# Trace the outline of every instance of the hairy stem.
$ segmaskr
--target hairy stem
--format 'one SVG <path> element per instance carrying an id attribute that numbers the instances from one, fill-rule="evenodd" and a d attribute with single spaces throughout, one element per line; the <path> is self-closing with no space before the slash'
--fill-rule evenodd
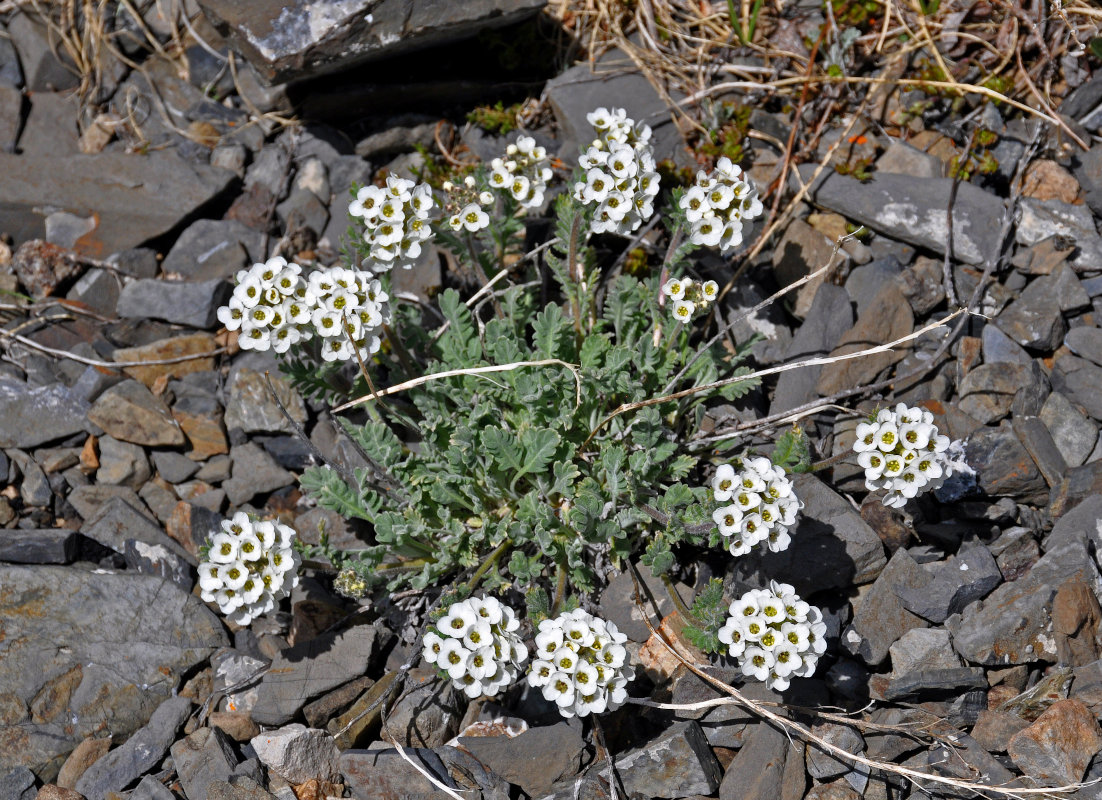
<path id="1" fill-rule="evenodd" d="M 558 615 L 565 597 L 567 578 L 567 571 L 564 563 L 558 562 L 556 572 L 556 588 L 552 604 L 550 616 L 554 617 Z"/>
<path id="2" fill-rule="evenodd" d="M 476 570 L 467 584 L 466 588 L 468 592 L 473 592 L 481 580 L 488 571 L 495 566 L 512 542 L 507 536 L 488 556 Z"/>
<path id="3" fill-rule="evenodd" d="M 476 249 L 474 239 L 472 235 L 468 233 L 465 238 L 470 258 L 476 275 L 482 286 L 489 285 L 489 279 L 484 270 L 483 266 Z M 499 300 L 495 294 L 491 292 L 491 299 L 496 315 L 499 319 L 504 317 L 504 313 Z"/>
<path id="4" fill-rule="evenodd" d="M 843 452 L 829 458 L 813 463 L 810 468 L 810 472 L 817 472 L 831 467 L 846 460 L 852 454 L 848 449 Z"/>

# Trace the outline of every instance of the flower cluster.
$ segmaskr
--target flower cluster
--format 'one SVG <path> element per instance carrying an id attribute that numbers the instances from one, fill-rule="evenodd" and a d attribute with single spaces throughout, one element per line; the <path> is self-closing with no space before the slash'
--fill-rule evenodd
<path id="1" fill-rule="evenodd" d="M 580 608 L 551 619 L 542 620 L 535 638 L 536 656 L 529 669 L 528 682 L 532 687 L 541 689 L 545 699 L 556 704 L 564 717 L 583 716 L 615 709 L 623 703 L 627 695 L 626 684 L 634 678 L 634 669 L 627 664 L 626 635 L 619 632 L 615 624 L 593 616 Z"/>
<path id="2" fill-rule="evenodd" d="M 470 233 L 474 233 L 489 226 L 490 218 L 484 208 L 493 204 L 493 194 L 487 191 L 478 192 L 476 181 L 473 176 L 467 176 L 461 185 L 446 181 L 442 187 L 445 193 L 444 210 L 448 218 L 449 227 L 454 231 L 459 232 L 465 230 Z"/>
<path id="3" fill-rule="evenodd" d="M 312 339 L 315 335 L 325 339 L 321 353 L 326 361 L 351 359 L 355 355 L 354 344 L 363 359 L 378 351 L 381 344 L 378 332 L 390 316 L 389 299 L 372 272 L 333 267 L 316 269 L 305 280 L 298 265 L 276 256 L 266 262 L 238 272 L 234 291 L 227 305 L 218 310 L 218 318 L 229 331 L 240 331 L 238 343 L 245 350 L 272 350 L 278 353 L 286 352 L 293 344 Z"/>
<path id="4" fill-rule="evenodd" d="M 450 678 L 454 686 L 471 698 L 487 695 L 493 696 L 514 682 L 528 656 L 528 651 L 517 632 L 520 624 L 512 610 L 493 597 L 471 598 L 451 604 L 446 613 L 424 637 L 424 659 Z"/>
<path id="5" fill-rule="evenodd" d="M 688 322 L 698 308 L 707 308 L 708 304 L 717 298 L 719 291 L 717 281 L 696 282 L 689 278 L 671 279 L 662 287 L 662 292 L 674 302 L 673 309 L 673 316 L 681 322 Z"/>
<path id="6" fill-rule="evenodd" d="M 710 247 L 718 247 L 722 253 L 741 244 L 743 221 L 755 218 L 763 212 L 763 205 L 753 185 L 743 177 L 741 169 L 725 156 L 719 159 L 715 169 L 710 173 L 699 171 L 693 186 L 682 195 L 679 205 L 684 210 L 687 223 L 691 226 L 690 239 L 694 244 Z"/>
<path id="7" fill-rule="evenodd" d="M 854 449 L 858 454 L 858 463 L 865 471 L 865 485 L 871 492 L 884 488 L 887 492 L 883 502 L 887 506 L 900 508 L 922 491 L 935 490 L 953 473 L 955 465 L 948 452 L 952 443 L 948 436 L 940 435 L 929 411 L 899 403 L 894 410 L 881 409 L 874 420 L 858 424 Z"/>
<path id="8" fill-rule="evenodd" d="M 660 181 L 650 143 L 651 129 L 646 125 L 636 125 L 623 109 L 608 109 L 601 107 L 586 116 L 599 135 L 579 158 L 579 164 L 585 171 L 584 180 L 575 183 L 574 197 L 583 204 L 596 206 L 590 230 L 594 233 L 610 232 L 625 235 L 634 231 L 653 214 L 655 197 L 658 193 Z"/>
<path id="9" fill-rule="evenodd" d="M 246 625 L 259 616 L 269 612 L 298 582 L 297 570 L 298 560 L 292 549 L 293 529 L 277 522 L 252 520 L 245 512 L 238 512 L 233 518 L 222 522 L 222 530 L 211 538 L 208 552 L 198 569 L 202 601 L 217 603 L 223 614 L 236 624 Z"/>
<path id="10" fill-rule="evenodd" d="M 771 581 L 769 589 L 751 590 L 730 605 L 728 619 L 718 633 L 719 640 L 727 645 L 728 654 L 739 661 L 743 674 L 764 681 L 768 688 L 782 691 L 789 687 L 790 677 L 807 677 L 813 674 L 819 657 L 826 651 L 826 627 L 819 609 L 800 599 L 791 585 Z"/>
<path id="11" fill-rule="evenodd" d="M 524 208 L 536 208 L 542 205 L 548 182 L 552 176 L 546 149 L 536 145 L 534 138 L 527 136 L 519 136 L 516 142 L 507 146 L 505 159 L 499 158 L 492 159 L 489 180 L 491 187 L 508 192 Z"/>
<path id="12" fill-rule="evenodd" d="M 364 228 L 363 237 L 372 263 L 364 265 L 376 272 L 384 272 L 396 265 L 409 269 L 420 254 L 422 245 L 432 234 L 429 216 L 434 204 L 431 187 L 426 183 L 416 184 L 410 180 L 391 175 L 387 177 L 385 187 L 371 185 L 360 188 L 355 199 L 349 206 L 349 215 L 363 219 Z"/>
<path id="13" fill-rule="evenodd" d="M 795 497 L 793 485 L 781 467 L 773 465 L 767 457 L 743 459 L 741 471 L 737 472 L 729 463 L 719 466 L 713 480 L 715 499 L 721 502 L 734 501 L 715 510 L 713 518 L 727 542 L 730 553 L 737 556 L 747 554 L 759 543 L 765 543 L 769 551 L 778 552 L 786 550 L 792 538 L 789 533 L 803 504 Z"/>

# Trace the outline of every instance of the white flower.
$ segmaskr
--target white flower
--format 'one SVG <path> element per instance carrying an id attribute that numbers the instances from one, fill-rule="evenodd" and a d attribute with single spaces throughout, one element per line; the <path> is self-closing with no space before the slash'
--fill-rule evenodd
<path id="1" fill-rule="evenodd" d="M 564 717 L 583 716 L 617 708 L 626 700 L 626 685 L 634 676 L 634 671 L 627 663 L 626 636 L 619 631 L 614 624 L 593 616 L 580 609 L 541 622 L 536 637 L 537 659 L 529 666 L 528 681 L 532 687 L 540 689 L 545 699 L 556 704 Z"/>
<path id="2" fill-rule="evenodd" d="M 690 240 L 699 245 L 719 248 L 721 253 L 741 244 L 743 223 L 760 215 L 764 209 L 754 188 L 744 177 L 740 168 L 732 163 L 727 157 L 720 157 L 712 173 L 698 172 L 694 184 L 682 196 L 680 204 L 691 227 Z"/>
<path id="3" fill-rule="evenodd" d="M 469 232 L 475 232 L 489 226 L 489 217 L 477 203 L 470 203 L 459 212 L 459 216 L 463 227 Z"/>
<path id="4" fill-rule="evenodd" d="M 258 616 L 267 613 L 298 583 L 297 571 L 298 560 L 290 546 L 295 536 L 293 529 L 279 523 L 253 521 L 243 512 L 239 512 L 230 520 L 223 520 L 220 531 L 211 537 L 205 560 L 199 564 L 200 590 L 204 601 L 217 603 L 221 611 L 237 624 L 246 625 Z"/>
<path id="5" fill-rule="evenodd" d="M 791 540 L 790 533 L 796 522 L 801 503 L 795 498 L 792 485 L 782 469 L 771 464 L 768 459 L 759 457 L 743 459 L 741 471 L 729 464 L 719 465 L 712 482 L 714 496 L 722 505 L 713 511 L 713 518 L 732 555 L 745 555 L 761 544 L 774 553 L 787 548 Z"/>
<path id="6" fill-rule="evenodd" d="M 685 300 L 680 300 L 675 303 L 673 313 L 674 317 L 680 321 L 685 322 L 690 321 L 695 311 L 695 304 Z"/>
<path id="7" fill-rule="evenodd" d="M 433 664 L 470 698 L 486 695 L 493 696 L 512 683 L 528 656 L 527 649 L 516 633 L 515 616 L 493 596 L 455 602 L 425 635 L 423 655 L 427 663 Z"/>
<path id="8" fill-rule="evenodd" d="M 730 605 L 728 618 L 718 632 L 718 638 L 726 647 L 727 655 L 737 660 L 744 675 L 764 681 L 769 688 L 781 691 L 788 688 L 791 677 L 806 677 L 813 674 L 818 658 L 825 650 L 826 627 L 819 610 L 800 599 L 790 585 L 772 582 L 769 589 L 751 590 Z"/>
<path id="9" fill-rule="evenodd" d="M 647 125 L 636 126 L 623 109 L 598 108 L 587 116 L 599 136 L 580 154 L 579 163 L 586 172 L 585 180 L 574 184 L 574 197 L 583 204 L 596 206 L 591 227 L 593 233 L 611 232 L 626 236 L 637 229 L 653 212 L 653 198 L 659 190 L 659 180 L 650 143 L 651 131 Z"/>
<path id="10" fill-rule="evenodd" d="M 939 434 L 930 411 L 900 403 L 893 409 L 880 409 L 875 420 L 858 423 L 853 449 L 858 455 L 857 462 L 865 472 L 866 488 L 870 491 L 887 490 L 882 502 L 889 507 L 902 507 L 909 500 L 926 491 L 935 490 L 955 472 L 969 469 L 963 461 L 963 447 L 958 443 L 952 443 L 947 436 Z M 960 455 L 948 455 L 952 444 Z"/>

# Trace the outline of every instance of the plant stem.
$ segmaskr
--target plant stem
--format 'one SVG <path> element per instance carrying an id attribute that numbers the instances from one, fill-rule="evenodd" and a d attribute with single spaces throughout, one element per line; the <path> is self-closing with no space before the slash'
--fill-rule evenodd
<path id="1" fill-rule="evenodd" d="M 484 270 L 483 266 L 476 249 L 474 239 L 472 235 L 468 233 L 465 238 L 470 258 L 476 275 L 482 286 L 489 285 L 489 279 Z M 490 296 L 496 315 L 499 319 L 504 317 L 504 313 L 499 301 L 495 294 L 491 291 Z"/>
<path id="2" fill-rule="evenodd" d="M 816 462 L 812 464 L 809 471 L 814 472 L 823 470 L 842 462 L 852 454 L 848 449 L 843 452 L 829 458 Z"/>
<path id="3" fill-rule="evenodd" d="M 667 250 L 662 262 L 662 269 L 668 270 L 670 260 L 676 250 L 680 245 L 683 232 L 682 226 L 678 224 L 671 233 L 670 240 Z"/>
<path id="4" fill-rule="evenodd" d="M 578 246 L 578 237 L 582 219 L 581 215 L 576 215 L 573 220 L 567 252 L 567 274 L 576 281 L 580 288 L 583 276 L 576 273 L 576 266 Z M 580 297 L 578 293 L 580 289 L 570 292 L 570 302 L 572 314 L 574 318 L 574 327 L 580 337 L 583 333 L 581 315 Z"/>
<path id="5" fill-rule="evenodd" d="M 507 536 L 488 556 L 476 570 L 468 582 L 466 586 L 468 592 L 473 592 L 483 577 L 499 560 L 511 543 L 511 540 Z"/>
<path id="6" fill-rule="evenodd" d="M 699 627 L 702 623 L 685 604 L 676 590 L 676 588 L 668 575 L 662 573 L 661 578 L 663 585 L 667 592 L 676 609 L 686 623 Z"/>
<path id="7" fill-rule="evenodd" d="M 563 602 L 566 589 L 567 573 L 564 563 L 558 562 L 556 572 L 556 588 L 554 598 L 552 604 L 550 616 L 554 617 L 558 614 Z"/>

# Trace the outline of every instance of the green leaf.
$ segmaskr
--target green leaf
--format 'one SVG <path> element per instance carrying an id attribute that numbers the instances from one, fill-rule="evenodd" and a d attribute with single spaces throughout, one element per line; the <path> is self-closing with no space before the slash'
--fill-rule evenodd
<path id="1" fill-rule="evenodd" d="M 607 494 L 614 504 L 620 495 L 626 488 L 626 476 L 624 469 L 627 458 L 626 450 L 622 444 L 608 443 L 601 448 L 599 462 Z"/>
<path id="2" fill-rule="evenodd" d="M 783 468 L 788 472 L 793 473 L 808 472 L 811 466 L 810 442 L 806 433 L 802 428 L 794 427 L 778 437 L 771 455 L 772 463 Z"/>
<path id="3" fill-rule="evenodd" d="M 1094 58 L 1102 60 L 1102 37 L 1095 37 L 1090 40 L 1089 45 L 1090 51 Z"/>
<path id="4" fill-rule="evenodd" d="M 369 421 L 362 425 L 356 425 L 343 417 L 336 417 L 339 423 L 345 432 L 369 455 L 382 466 L 388 469 L 399 463 L 402 459 L 404 447 L 401 441 L 385 423 L 376 421 Z"/>
<path id="5" fill-rule="evenodd" d="M 520 439 L 524 449 L 524 462 L 519 474 L 538 474 L 545 471 L 561 441 L 561 437 L 556 431 L 545 428 L 529 428 L 522 433 Z"/>
<path id="6" fill-rule="evenodd" d="M 523 472 L 525 462 L 524 453 L 516 436 L 511 432 L 501 428 L 491 427 L 483 430 L 480 438 L 483 446 L 493 458 L 496 465 L 499 469 L 513 477 Z"/>
<path id="7" fill-rule="evenodd" d="M 573 463 L 564 461 L 556 461 L 553 465 L 554 482 L 547 492 L 548 495 L 559 495 L 566 499 L 572 498 L 574 494 L 574 482 L 581 474 Z"/>
<path id="8" fill-rule="evenodd" d="M 316 498 L 320 505 L 345 517 L 356 517 L 373 522 L 375 515 L 363 503 L 357 490 L 350 486 L 334 471 L 327 467 L 311 467 L 305 470 L 300 478 L 300 483 L 304 491 Z"/>
<path id="9" fill-rule="evenodd" d="M 724 398 L 728 400 L 735 400 L 740 398 L 760 384 L 760 379 L 756 378 L 752 378 L 734 382 L 724 386 L 719 390 L 719 394 Z M 749 367 L 739 367 L 731 373 L 729 377 L 734 378 L 744 374 L 749 374 L 751 371 Z"/>
<path id="10" fill-rule="evenodd" d="M 465 368 L 476 366 L 481 358 L 482 350 L 471 312 L 461 300 L 458 292 L 449 288 L 440 297 L 439 308 L 449 326 L 437 342 L 445 364 L 450 367 Z"/>
<path id="11" fill-rule="evenodd" d="M 533 325 L 533 344 L 537 353 L 544 358 L 561 358 L 560 350 L 565 341 L 566 336 L 571 329 L 572 323 L 563 313 L 558 305 L 550 303 L 537 315 Z"/>
<path id="12" fill-rule="evenodd" d="M 644 564 L 650 567 L 654 575 L 660 575 L 669 571 L 675 562 L 674 555 L 664 537 L 656 536 L 649 543 L 641 559 Z"/>
<path id="13" fill-rule="evenodd" d="M 528 591 L 525 595 L 527 615 L 533 626 L 538 626 L 539 622 L 549 617 L 551 612 L 551 602 L 546 591 L 542 588 L 534 587 Z"/>
<path id="14" fill-rule="evenodd" d="M 587 337 L 582 344 L 580 355 L 580 362 L 582 367 L 588 369 L 596 369 L 600 367 L 605 353 L 611 348 L 611 342 L 608 336 L 604 334 L 594 334 Z"/>

